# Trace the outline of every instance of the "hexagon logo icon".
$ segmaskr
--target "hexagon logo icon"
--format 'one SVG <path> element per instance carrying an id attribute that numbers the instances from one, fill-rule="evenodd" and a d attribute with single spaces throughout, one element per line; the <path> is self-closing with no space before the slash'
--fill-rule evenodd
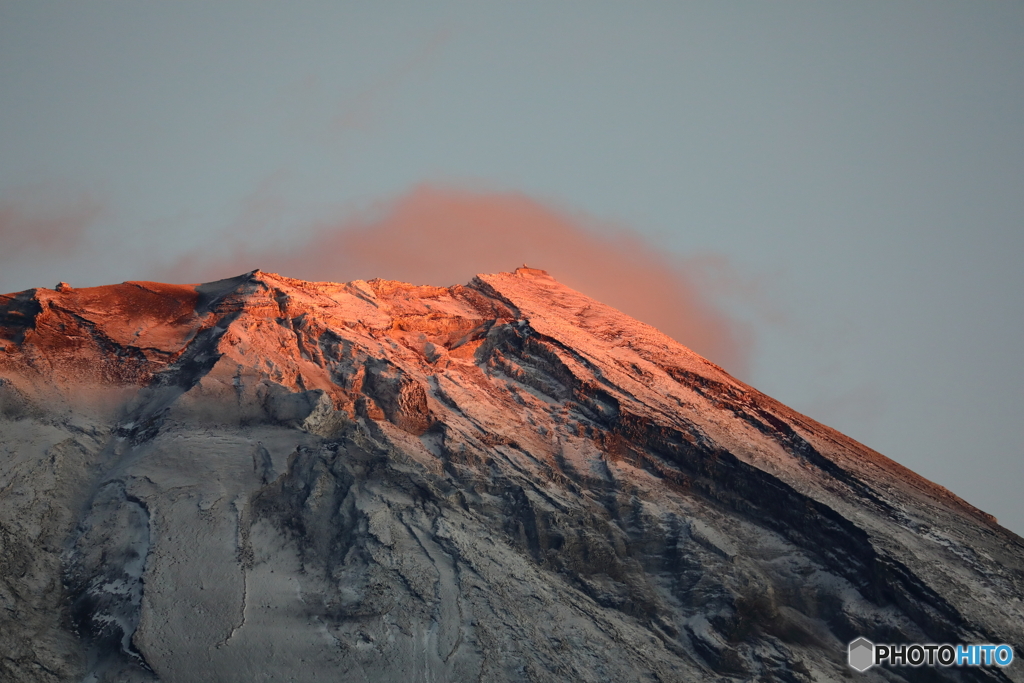
<path id="1" fill-rule="evenodd" d="M 874 664 L 874 644 L 862 636 L 848 644 L 848 662 L 850 667 L 860 672 L 865 671 Z"/>

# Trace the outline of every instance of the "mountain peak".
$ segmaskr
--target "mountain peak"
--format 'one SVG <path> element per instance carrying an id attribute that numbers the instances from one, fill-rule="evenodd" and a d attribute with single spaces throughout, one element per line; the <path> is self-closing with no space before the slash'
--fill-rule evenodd
<path id="1" fill-rule="evenodd" d="M 8 557 L 26 557 L 27 569 L 0 568 L 0 595 L 18 595 L 16 611 L 0 612 L 0 625 L 15 653 L 0 665 L 10 680 L 31 680 L 38 643 L 60 654 L 58 679 L 185 680 L 200 666 L 210 680 L 251 680 L 253 671 L 319 680 L 346 676 L 385 681 L 414 676 L 443 680 L 699 680 L 834 680 L 846 675 L 845 644 L 859 635 L 876 642 L 1023 642 L 1024 544 L 985 513 L 873 451 L 767 397 L 667 336 L 524 265 L 512 273 L 479 274 L 466 285 L 432 287 L 392 281 L 308 282 L 258 270 L 200 286 L 131 282 L 103 287 L 40 289 L 0 296 L 0 442 L 12 458 L 0 463 L 0 502 Z"/>

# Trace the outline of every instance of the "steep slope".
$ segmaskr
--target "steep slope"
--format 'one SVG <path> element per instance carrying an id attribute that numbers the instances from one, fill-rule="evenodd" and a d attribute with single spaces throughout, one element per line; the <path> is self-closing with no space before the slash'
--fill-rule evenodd
<path id="1" fill-rule="evenodd" d="M 677 681 L 730 680 L 829 681 L 848 677 L 845 644 L 860 635 L 877 642 L 1006 642 L 1024 650 L 1024 542 L 981 511 L 869 449 L 757 392 L 659 332 L 557 283 L 542 271 L 519 269 L 447 289 L 392 282 L 310 283 L 259 272 L 199 287 L 136 283 L 89 289 L 32 290 L 0 299 L 0 678 L 15 681 L 335 681 Z M 1017 662 L 1005 669 L 871 669 L 864 680 L 1024 680 L 1024 668 Z"/>

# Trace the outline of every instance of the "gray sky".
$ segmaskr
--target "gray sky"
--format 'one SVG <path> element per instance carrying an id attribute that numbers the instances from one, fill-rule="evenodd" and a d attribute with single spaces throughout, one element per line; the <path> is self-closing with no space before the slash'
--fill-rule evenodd
<path id="1" fill-rule="evenodd" d="M 750 344 L 725 367 L 783 402 L 856 438 L 966 498 L 1018 533 L 1024 532 L 1024 504 L 1018 490 L 1024 473 L 1024 273 L 1017 263 L 1024 250 L 1024 4 L 987 2 L 429 3 L 55 3 L 0 2 L 0 291 L 53 286 L 62 279 L 81 287 L 192 271 L 212 277 L 236 274 L 218 271 L 319 241 L 329 230 L 374 229 L 392 212 L 415 205 L 424 185 L 484 197 L 523 197 L 568 218 L 600 240 L 631 230 L 640 253 L 677 268 Z M 529 265 L 563 264 L 564 239 Z"/>

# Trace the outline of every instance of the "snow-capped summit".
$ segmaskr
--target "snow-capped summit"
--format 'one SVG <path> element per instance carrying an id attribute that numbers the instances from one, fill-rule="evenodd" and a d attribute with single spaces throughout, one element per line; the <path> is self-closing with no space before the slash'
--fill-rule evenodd
<path id="1" fill-rule="evenodd" d="M 829 681 L 856 675 L 869 680 L 1024 680 L 1023 668 L 874 668 L 857 675 L 847 666 L 847 643 L 860 636 L 880 642 L 1024 644 L 1024 543 L 990 516 L 870 449 L 772 400 L 658 331 L 524 266 L 511 273 L 479 275 L 465 286 L 430 287 L 380 280 L 316 284 L 258 271 L 201 286 L 134 282 L 95 288 L 34 289 L 0 298 L 0 679 L 15 681 L 364 681 L 673 681 L 732 680 Z"/>

